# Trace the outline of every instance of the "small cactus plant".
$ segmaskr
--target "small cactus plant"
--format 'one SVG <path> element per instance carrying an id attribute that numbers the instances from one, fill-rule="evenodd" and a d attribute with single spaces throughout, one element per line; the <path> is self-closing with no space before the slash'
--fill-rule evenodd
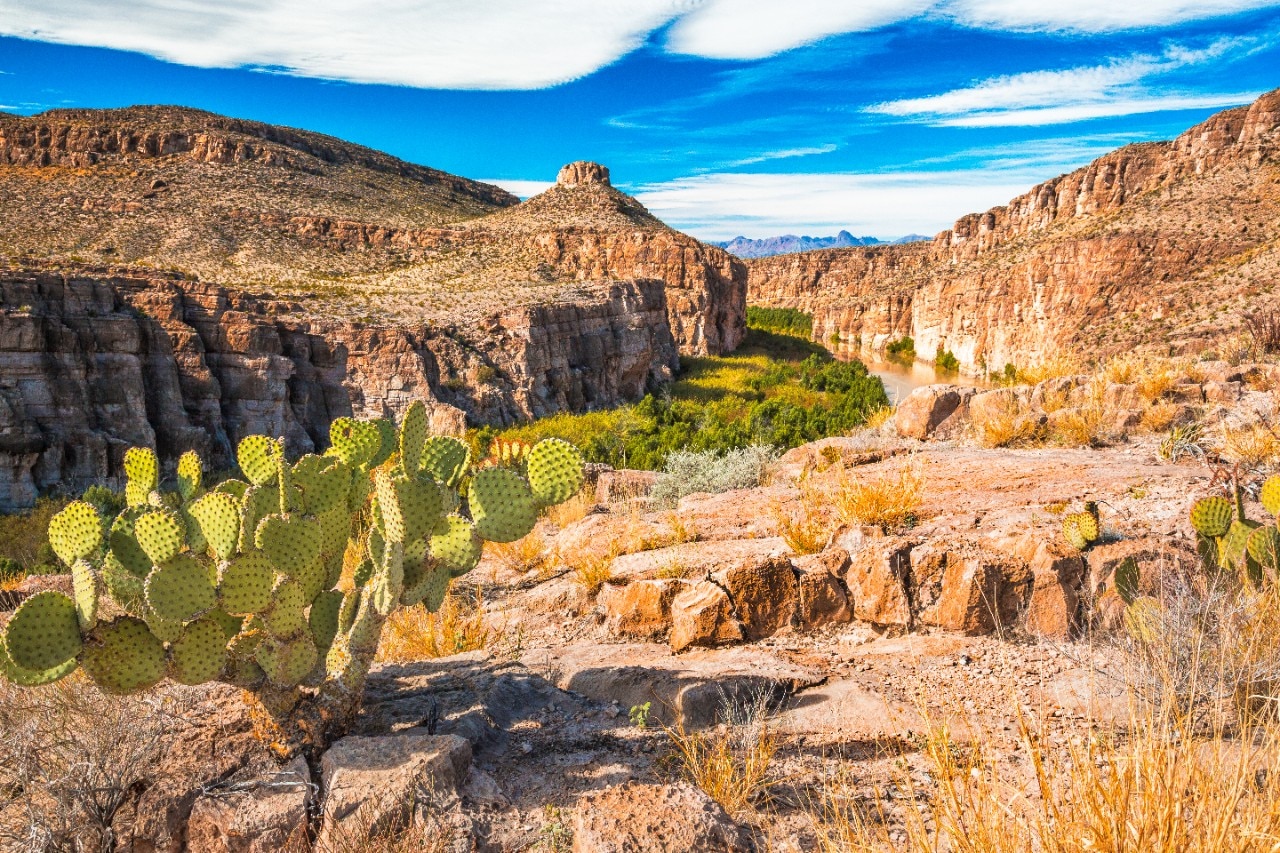
<path id="1" fill-rule="evenodd" d="M 1272 476 L 1262 484 L 1259 497 L 1264 509 L 1277 518 L 1270 523 L 1261 523 L 1246 518 L 1242 491 L 1238 483 L 1234 487 L 1234 501 L 1218 495 L 1197 500 L 1190 510 L 1191 524 L 1196 533 L 1199 553 L 1207 564 L 1239 573 L 1244 581 L 1254 587 L 1280 581 L 1280 476 Z"/>
<path id="2" fill-rule="evenodd" d="M 200 459 L 190 452 L 178 461 L 174 491 L 160 489 L 160 464 L 153 451 L 134 447 L 124 457 L 126 508 L 114 518 L 103 518 L 90 502 L 73 501 L 49 522 L 49 543 L 71 574 L 74 595 L 45 590 L 22 602 L 0 637 L 0 674 L 23 687 L 50 684 L 80 668 L 105 693 L 131 693 L 152 687 L 166 677 L 186 685 L 220 680 L 244 687 L 265 709 L 259 720 L 283 751 L 321 746 L 351 724 L 386 620 L 395 609 L 422 603 L 431 611 L 442 605 L 451 580 L 477 565 L 484 541 L 511 542 L 531 532 L 543 508 L 570 499 L 584 483 L 583 459 L 572 445 L 552 439 L 531 447 L 499 448 L 493 465 L 472 470 L 467 446 L 454 438 L 428 435 L 425 408 L 417 402 L 408 409 L 398 430 L 391 422 L 340 418 L 331 425 L 329 451 L 287 462 L 281 441 L 257 434 L 240 441 L 236 458 L 244 477 L 205 487 Z M 345 565 L 355 561 L 350 585 L 338 588 Z"/>

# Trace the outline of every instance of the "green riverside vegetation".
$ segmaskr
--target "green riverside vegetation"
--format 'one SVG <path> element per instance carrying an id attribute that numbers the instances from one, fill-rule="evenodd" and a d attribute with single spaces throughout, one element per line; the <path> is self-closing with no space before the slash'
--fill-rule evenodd
<path id="1" fill-rule="evenodd" d="M 621 467 L 660 470 L 673 450 L 726 451 L 758 443 L 784 450 L 821 438 L 846 433 L 864 423 L 869 413 L 889 404 L 881 379 L 870 375 L 861 361 L 837 362 L 825 348 L 797 335 L 762 329 L 760 310 L 783 311 L 790 309 L 754 309 L 744 345 L 728 356 L 682 358 L 682 376 L 659 394 L 650 394 L 637 404 L 605 411 L 557 415 L 502 431 L 486 428 L 472 431 L 473 446 L 483 449 L 495 436 L 532 442 L 551 437 L 566 439 L 582 450 L 587 460 Z M 778 321 L 782 315 L 771 314 L 764 317 Z"/>
<path id="2" fill-rule="evenodd" d="M 747 306 L 747 323 L 752 328 L 809 338 L 812 336 L 813 320 L 812 315 L 795 309 L 787 308 L 770 308 L 754 306 Z"/>

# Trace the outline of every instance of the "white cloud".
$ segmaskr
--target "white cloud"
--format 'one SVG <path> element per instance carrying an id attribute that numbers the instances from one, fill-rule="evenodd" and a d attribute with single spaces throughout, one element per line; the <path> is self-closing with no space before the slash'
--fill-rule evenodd
<path id="1" fill-rule="evenodd" d="M 1099 32 L 1166 25 L 1266 8 L 1275 5 L 1274 0 L 956 0 L 942 5 L 942 10 L 966 26 L 1005 29 L 1043 31 L 1067 30 Z"/>
<path id="2" fill-rule="evenodd" d="M 527 199 L 544 191 L 554 185 L 552 181 L 512 179 L 477 179 L 482 182 L 498 186 L 522 199 Z"/>
<path id="3" fill-rule="evenodd" d="M 867 107 L 867 112 L 897 117 L 922 119 L 936 125 L 966 127 L 1014 126 L 1038 126 L 1100 118 L 1181 109 L 1219 108 L 1249 102 L 1258 96 L 1258 92 L 1205 93 L 1151 92 L 1143 84 L 1148 80 L 1187 66 L 1202 64 L 1228 54 L 1249 52 L 1257 48 L 1257 38 L 1220 39 L 1199 50 L 1171 44 L 1161 56 L 1138 54 L 1101 65 L 1058 70 L 1033 71 L 987 79 L 970 86 L 934 95 L 887 102 Z"/>
<path id="4" fill-rule="evenodd" d="M 958 216 L 1006 203 L 1046 176 L 1041 172 L 971 170 L 873 174 L 786 174 L 730 173 L 696 176 L 634 188 L 635 196 L 665 222 L 705 240 L 730 239 L 741 234 L 758 237 L 789 233 L 832 234 L 845 227 L 853 233 L 892 238 L 912 233 L 932 234 L 950 227 Z"/>
<path id="5" fill-rule="evenodd" d="M 707 0 L 678 21 L 670 32 L 667 47 L 673 52 L 717 59 L 759 59 L 840 33 L 871 30 L 917 15 L 934 5 L 934 0 L 789 0 L 782 7 L 774 0 Z"/>
<path id="6" fill-rule="evenodd" d="M 759 154 L 736 160 L 726 164 L 726 168 L 735 168 L 775 160 L 796 158 L 831 153 L 838 149 L 837 144 L 825 144 L 820 146 L 794 148 L 763 152 Z"/>
<path id="7" fill-rule="evenodd" d="M 188 65 L 208 67 L 254 67 L 319 78 L 420 87 L 475 89 L 535 89 L 556 85 L 596 71 L 641 46 L 653 32 L 669 24 L 667 51 L 715 59 L 761 59 L 840 33 L 871 30 L 919 16 L 947 19 L 964 26 L 1000 29 L 1101 31 L 1164 25 L 1278 5 L 1274 0 L 856 0 L 788 0 L 784 6 L 770 0 L 385 0 L 375 5 L 329 0 L 219 0 L 0 0 L 0 34 L 42 41 L 129 50 Z"/>
<path id="8" fill-rule="evenodd" d="M 688 8 L 687 0 L 503 0 L 401 0 L 365 5 L 329 0 L 222 0 L 212 3 L 189 0 L 0 0 L 0 34 L 39 40 L 129 50 L 188 65 L 207 67 L 257 66 L 311 77 L 426 87 L 478 89 L 532 89 L 555 85 L 593 72 L 637 48 L 651 32 Z"/>

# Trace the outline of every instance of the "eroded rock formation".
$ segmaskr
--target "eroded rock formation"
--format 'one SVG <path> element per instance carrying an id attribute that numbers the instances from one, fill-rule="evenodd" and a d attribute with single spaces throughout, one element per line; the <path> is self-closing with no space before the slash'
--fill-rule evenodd
<path id="1" fill-rule="evenodd" d="M 307 317 L 296 303 L 259 298 L 178 277 L 132 273 L 26 271 L 0 273 L 0 511 L 29 505 L 41 489 L 76 490 L 119 473 L 124 450 L 135 444 L 155 446 L 166 459 L 196 448 L 216 467 L 230 465 L 237 440 L 251 432 L 284 436 L 295 453 L 326 447 L 329 421 L 342 415 L 394 415 L 415 399 L 427 400 L 436 431 L 459 431 L 466 421 L 500 423 L 558 412 L 610 406 L 640 397 L 655 383 L 667 380 L 677 365 L 662 281 L 640 280 L 583 284 L 574 300 L 491 312 L 478 326 L 464 328 L 422 324 L 380 325 Z"/>
<path id="2" fill-rule="evenodd" d="M 963 217 L 928 243 L 819 251 L 749 261 L 752 302 L 813 312 L 816 338 L 825 341 L 835 335 L 861 349 L 879 350 L 889 341 L 909 334 L 920 357 L 931 358 L 939 348 L 953 352 L 967 370 L 1036 363 L 1069 346 L 1091 356 L 1138 347 L 1190 349 L 1239 326 L 1240 313 L 1273 304 L 1271 288 L 1280 260 L 1275 241 L 1280 231 L 1280 90 L 1248 106 L 1222 112 L 1167 143 L 1144 143 L 1119 149 L 1074 172 L 1046 182 L 1002 207 Z"/>

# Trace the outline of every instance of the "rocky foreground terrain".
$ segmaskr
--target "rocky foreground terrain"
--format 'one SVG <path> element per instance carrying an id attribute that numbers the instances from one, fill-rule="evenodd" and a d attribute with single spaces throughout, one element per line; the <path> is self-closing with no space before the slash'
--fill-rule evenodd
<path id="1" fill-rule="evenodd" d="M 280 764 L 254 736 L 240 700 L 230 688 L 173 689 L 146 700 L 174 710 L 165 752 L 114 818 L 122 850 L 267 851 L 311 835 L 323 850 L 359 849 L 354 842 L 412 812 L 423 834 L 415 850 L 794 851 L 819 849 L 824 806 L 833 794 L 873 815 L 891 839 L 905 840 L 916 800 L 943 783 L 925 752 L 944 724 L 953 750 L 981 749 L 1004 786 L 1034 798 L 1027 727 L 1045 747 L 1095 743 L 1130 724 L 1134 694 L 1113 573 L 1129 557 L 1138 562 L 1143 592 L 1160 597 L 1200 573 L 1187 517 L 1191 502 L 1222 487 L 1214 472 L 1243 452 L 1214 440 L 1271 421 L 1280 368 L 1207 362 L 1148 400 L 1137 385 L 1085 376 L 1056 378 L 1033 388 L 982 391 L 958 385 L 919 388 L 882 427 L 799 447 L 779 458 L 760 487 L 656 503 L 649 496 L 656 474 L 603 470 L 576 509 L 550 515 L 526 541 L 489 550 L 480 566 L 454 586 L 457 600 L 484 602 L 473 617 L 489 636 L 484 649 L 425 661 L 395 648 L 373 673 L 358 727 L 311 765 L 297 757 Z M 676 746 L 699 734 L 726 731 L 767 739 L 771 754 L 761 787 L 730 813 L 693 782 Z M 1071 447 L 1025 438 L 1023 448 L 986 446 L 1012 406 L 1039 424 L 1092 398 L 1103 401 L 1109 438 L 1094 447 Z M 1172 454 L 1140 426 L 1143 413 L 1160 404 L 1180 407 L 1179 419 L 1203 430 L 1203 445 Z M 1102 539 L 1082 554 L 1062 536 L 1062 518 L 1088 501 L 1101 505 Z M 888 495 L 878 509 L 850 497 L 867 485 Z M 1266 514 L 1249 499 L 1251 517 Z"/>
<path id="2" fill-rule="evenodd" d="M 1169 142 L 1128 145 L 1078 170 L 1039 185 L 1001 207 L 963 217 L 928 243 L 818 251 L 749 261 L 752 304 L 801 309 L 814 315 L 814 337 L 825 342 L 835 336 L 859 348 L 876 352 L 895 339 L 911 336 L 920 357 L 930 359 L 940 350 L 953 353 L 967 372 L 1034 366 L 1069 348 L 1089 358 L 1142 348 L 1158 352 L 1198 352 L 1218 337 L 1239 331 L 1244 314 L 1276 309 L 1271 287 L 1280 268 L 1280 90 L 1246 106 L 1222 112 Z"/>

